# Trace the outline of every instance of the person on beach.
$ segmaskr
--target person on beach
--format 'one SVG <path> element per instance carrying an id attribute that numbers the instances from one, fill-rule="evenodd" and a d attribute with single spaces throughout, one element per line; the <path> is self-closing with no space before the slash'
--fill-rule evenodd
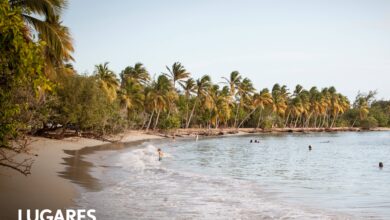
<path id="1" fill-rule="evenodd" d="M 312 150 L 312 146 L 310 144 L 308 148 L 309 148 L 309 152 L 310 151 Z"/>
<path id="2" fill-rule="evenodd" d="M 157 160 L 161 161 L 163 156 L 163 153 L 159 147 L 157 150 L 159 159 Z"/>
<path id="3" fill-rule="evenodd" d="M 379 162 L 379 168 L 382 169 L 383 167 L 383 162 Z"/>

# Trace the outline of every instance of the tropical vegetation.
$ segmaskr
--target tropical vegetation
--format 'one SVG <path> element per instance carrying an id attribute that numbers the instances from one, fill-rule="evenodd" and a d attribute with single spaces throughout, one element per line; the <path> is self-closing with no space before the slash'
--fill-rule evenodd
<path id="1" fill-rule="evenodd" d="M 358 127 L 369 128 L 379 126 L 390 126 L 390 101 L 375 100 L 376 93 L 371 91 L 367 94 L 359 93 L 353 103 L 331 86 L 324 88 L 296 86 L 290 89 L 285 85 L 276 84 L 269 88 L 256 88 L 253 82 L 238 71 L 233 71 L 217 83 L 208 74 L 195 79 L 182 63 L 177 62 L 165 67 L 164 73 L 153 77 L 142 63 L 130 64 L 117 74 L 112 70 L 108 62 L 97 64 L 92 74 L 78 74 L 71 65 L 73 48 L 72 41 L 68 28 L 61 24 L 61 15 L 67 4 L 66 0 L 0 0 L 0 166 L 8 167 L 28 175 L 32 160 L 16 161 L 14 156 L 26 151 L 24 139 L 25 135 L 48 135 L 52 137 L 61 138 L 71 135 L 101 137 L 107 134 L 117 133 L 129 129 L 138 129 L 147 131 L 160 130 L 198 128 L 248 128 L 259 129 L 282 128 L 311 128 Z"/>

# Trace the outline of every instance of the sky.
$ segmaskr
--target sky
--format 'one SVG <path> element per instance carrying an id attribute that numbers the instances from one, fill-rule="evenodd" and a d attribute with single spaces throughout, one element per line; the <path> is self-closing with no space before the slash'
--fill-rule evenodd
<path id="1" fill-rule="evenodd" d="M 109 67 L 118 74 L 127 66 L 132 66 L 137 62 L 143 63 L 152 76 L 166 72 L 166 65 L 170 66 L 177 61 L 181 62 L 194 78 L 198 78 L 205 74 L 209 74 L 215 84 L 220 82 L 233 71 L 238 70 L 243 77 L 247 77 L 252 80 L 257 90 L 267 87 L 271 88 L 276 83 L 287 85 L 292 92 L 297 83 L 308 89 L 313 86 L 320 88 L 332 86 L 353 100 L 358 92 L 378 91 L 377 98 L 390 99 L 390 1 L 384 0 L 240 0 L 233 1 L 225 0 L 154 0 L 125 1 L 121 0 L 71 0 L 63 18 L 63 24 L 69 27 L 75 43 L 75 68 L 80 73 L 93 73 L 94 65 L 109 61 Z"/>

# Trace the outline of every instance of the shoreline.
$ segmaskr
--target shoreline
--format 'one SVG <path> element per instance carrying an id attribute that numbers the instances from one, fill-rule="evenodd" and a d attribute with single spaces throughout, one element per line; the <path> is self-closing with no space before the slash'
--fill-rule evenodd
<path id="1" fill-rule="evenodd" d="M 258 128 L 260 129 L 250 128 L 210 128 L 212 129 L 203 128 L 176 129 L 159 133 L 155 132 L 154 134 L 160 135 L 164 135 L 164 137 L 189 137 L 198 135 L 201 136 L 219 136 L 230 135 L 245 134 L 268 133 L 305 133 L 328 132 L 350 132 L 373 131 L 390 131 L 390 128 L 386 127 L 381 127 L 366 129 L 359 127 L 334 127 L 332 128 L 276 128 L 264 129 Z"/>
<path id="2" fill-rule="evenodd" d="M 26 176 L 4 167 L 0 167 L 0 194 L 2 195 L 0 199 L 0 219 L 17 219 L 17 210 L 20 209 L 24 210 L 29 209 L 49 209 L 54 210 L 61 209 L 65 209 L 74 205 L 74 199 L 78 196 L 79 192 L 74 184 L 79 184 L 76 180 L 83 179 L 79 174 L 87 173 L 82 170 L 86 168 L 84 163 L 77 163 L 77 160 L 69 161 L 72 157 L 68 152 L 75 152 L 83 149 L 87 149 L 99 147 L 103 149 L 112 144 L 111 142 L 85 138 L 81 137 L 73 137 L 60 140 L 41 137 L 29 137 L 30 146 L 29 144 L 30 153 L 38 155 L 34 160 L 30 175 Z M 123 134 L 123 136 L 118 143 L 143 141 L 153 139 L 159 139 L 163 137 L 155 135 L 146 134 L 142 132 L 128 131 Z M 72 173 L 67 171 L 66 163 L 73 162 L 79 169 Z M 72 174 L 72 180 L 63 176 L 67 173 Z"/>
<path id="3" fill-rule="evenodd" d="M 8 210 L 0 212 L 0 219 L 14 219 L 17 215 L 17 209 L 63 209 L 74 206 L 74 200 L 78 195 L 78 191 L 76 185 L 92 190 L 99 190 L 99 185 L 88 170 L 94 165 L 87 161 L 83 160 L 83 155 L 91 154 L 97 151 L 110 150 L 117 150 L 125 148 L 123 144 L 135 146 L 149 140 L 173 138 L 188 138 L 198 136 L 228 136 L 245 135 L 259 133 L 275 133 L 344 132 L 350 131 L 354 132 L 365 131 L 390 131 L 390 128 L 379 128 L 367 130 L 359 128 L 334 128 L 330 129 L 310 128 L 275 128 L 267 130 L 248 128 L 223 128 L 221 129 L 180 129 L 163 132 L 149 132 L 129 130 L 121 134 L 108 137 L 119 140 L 113 143 L 108 141 L 104 141 L 79 137 L 73 137 L 60 140 L 38 137 L 30 137 L 31 141 L 31 153 L 38 154 L 31 170 L 32 174 L 28 176 L 24 176 L 11 170 L 0 167 L 0 192 L 3 199 L 0 199 L 0 206 L 1 210 Z"/>

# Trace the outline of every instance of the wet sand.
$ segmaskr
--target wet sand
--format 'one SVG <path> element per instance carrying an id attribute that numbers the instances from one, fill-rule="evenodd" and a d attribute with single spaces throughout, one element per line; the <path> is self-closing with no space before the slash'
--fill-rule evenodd
<path id="1" fill-rule="evenodd" d="M 82 154 L 87 153 L 90 151 L 102 150 L 113 147 L 111 143 L 92 139 L 82 138 L 67 138 L 62 140 L 58 140 L 36 137 L 31 137 L 31 153 L 38 154 L 32 167 L 31 171 L 31 175 L 25 176 L 9 169 L 0 166 L 0 219 L 17 219 L 17 210 L 20 209 L 63 209 L 73 205 L 73 200 L 77 195 L 77 191 L 74 183 L 93 189 L 98 189 L 97 183 L 89 173 L 88 170 L 91 165 L 88 162 L 81 160 Z M 121 142 L 128 142 L 148 140 L 148 139 L 163 138 L 160 136 L 150 135 L 139 132 L 131 131 L 121 135 Z M 119 143 L 113 146 L 121 147 L 122 145 Z M 71 156 L 78 153 L 78 157 Z"/>
<path id="2" fill-rule="evenodd" d="M 180 129 L 163 134 L 155 133 L 147 133 L 136 131 L 130 131 L 112 138 L 120 141 L 114 144 L 108 142 L 84 138 L 67 138 L 62 140 L 58 140 L 36 137 L 32 137 L 31 152 L 38 155 L 31 170 L 32 174 L 27 177 L 6 168 L 0 167 L 0 219 L 17 219 L 17 209 L 61 209 L 73 206 L 73 200 L 77 195 L 76 184 L 89 190 L 100 190 L 99 181 L 94 178 L 89 172 L 93 164 L 84 159 L 84 156 L 98 151 L 111 150 L 117 150 L 125 147 L 124 143 L 132 142 L 132 144 L 126 144 L 127 147 L 137 145 L 147 140 L 154 139 L 160 139 L 166 137 L 193 137 L 197 135 L 211 136 L 220 135 L 241 135 L 251 133 L 257 133 L 270 132 L 274 133 L 293 132 L 326 132 L 349 131 L 359 131 L 362 129 L 356 128 L 343 128 L 323 129 L 313 128 L 279 129 L 275 128 L 270 130 L 256 130 L 252 128 L 242 128 L 238 129 Z M 390 130 L 387 128 L 378 128 L 377 131 L 386 130 Z"/>

